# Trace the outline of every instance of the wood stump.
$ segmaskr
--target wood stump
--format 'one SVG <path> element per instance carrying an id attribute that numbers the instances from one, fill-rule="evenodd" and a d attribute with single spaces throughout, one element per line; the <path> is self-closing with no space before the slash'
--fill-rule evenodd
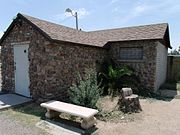
<path id="1" fill-rule="evenodd" d="M 138 95 L 132 94 L 131 96 L 125 97 L 124 101 L 125 109 L 126 112 L 135 112 L 142 111 L 141 105 L 140 104 Z"/>
<path id="2" fill-rule="evenodd" d="M 118 104 L 120 105 L 120 109 L 125 112 L 127 113 L 128 112 L 137 112 L 142 111 L 141 105 L 140 104 L 138 95 L 132 94 L 132 89 L 130 88 L 122 88 Z"/>

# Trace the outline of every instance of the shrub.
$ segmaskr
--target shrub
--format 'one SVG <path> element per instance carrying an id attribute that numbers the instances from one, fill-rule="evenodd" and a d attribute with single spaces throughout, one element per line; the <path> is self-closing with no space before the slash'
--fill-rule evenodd
<path id="1" fill-rule="evenodd" d="M 102 79 L 102 83 L 103 87 L 107 89 L 108 93 L 108 95 L 111 95 L 113 97 L 118 91 L 119 88 L 120 90 L 123 86 L 123 84 L 121 82 L 121 78 L 125 76 L 131 76 L 133 73 L 133 71 L 127 67 L 126 66 L 122 67 L 114 67 L 111 65 L 109 65 L 108 68 L 107 72 L 103 72 L 99 73 L 99 77 Z"/>
<path id="2" fill-rule="evenodd" d="M 97 83 L 97 74 L 94 70 L 90 69 L 85 71 L 85 76 L 83 80 L 81 76 L 79 73 L 77 80 L 78 78 L 78 82 L 77 84 L 73 84 L 70 88 L 69 92 L 70 100 L 75 104 L 80 105 L 86 107 L 92 108 L 96 108 L 96 104 L 100 96 L 101 89 L 99 87 Z"/>
<path id="3" fill-rule="evenodd" d="M 153 94 L 151 89 L 147 88 L 143 85 L 141 84 L 139 76 L 135 74 L 135 72 L 132 67 L 126 66 L 122 66 L 120 67 L 115 60 L 110 59 L 103 62 L 98 78 L 99 82 L 101 82 L 101 86 L 103 89 L 103 94 L 106 95 L 111 95 L 112 97 L 117 94 L 118 90 L 120 90 L 124 87 L 128 87 L 132 88 L 133 92 L 133 93 L 146 97 L 151 97 Z"/>

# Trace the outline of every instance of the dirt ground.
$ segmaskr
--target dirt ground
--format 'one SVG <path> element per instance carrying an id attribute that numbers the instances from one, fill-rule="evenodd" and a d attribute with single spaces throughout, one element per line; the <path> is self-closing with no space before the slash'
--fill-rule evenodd
<path id="1" fill-rule="evenodd" d="M 180 99 L 174 99 L 170 101 L 155 100 L 145 99 L 141 99 L 140 101 L 143 111 L 140 113 L 132 114 L 134 115 L 133 120 L 134 121 L 122 122 L 108 122 L 98 121 L 97 128 L 98 126 L 98 131 L 100 135 L 180 135 Z"/>

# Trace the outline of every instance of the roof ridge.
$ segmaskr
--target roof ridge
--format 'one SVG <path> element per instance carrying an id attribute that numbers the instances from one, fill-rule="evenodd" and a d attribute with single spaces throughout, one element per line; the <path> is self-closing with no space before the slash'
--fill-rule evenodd
<path id="1" fill-rule="evenodd" d="M 18 13 L 17 16 L 21 15 L 22 16 L 29 20 L 28 18 L 36 19 L 37 20 L 49 23 L 55 25 L 69 29 L 76 31 L 85 32 L 86 34 L 86 31 L 83 31 L 77 30 L 74 28 L 73 28 L 59 24 L 55 22 L 48 21 L 43 19 L 38 18 L 28 15 L 20 13 Z"/>
<path id="2" fill-rule="evenodd" d="M 88 33 L 98 32 L 109 31 L 114 30 L 127 29 L 133 28 L 146 27 L 154 26 L 161 25 L 167 25 L 168 27 L 168 23 L 152 23 L 154 24 L 141 25 L 133 26 L 129 26 L 118 28 L 113 28 L 98 30 L 92 31 L 88 31 Z"/>

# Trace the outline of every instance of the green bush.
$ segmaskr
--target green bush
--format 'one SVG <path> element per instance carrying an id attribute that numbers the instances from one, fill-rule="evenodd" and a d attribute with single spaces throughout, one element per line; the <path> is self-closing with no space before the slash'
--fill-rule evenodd
<path id="1" fill-rule="evenodd" d="M 77 84 L 73 84 L 69 91 L 70 101 L 71 99 L 72 103 L 86 107 L 92 108 L 96 108 L 96 104 L 100 96 L 101 89 L 99 87 L 97 81 L 97 74 L 94 70 L 90 69 L 88 70 L 86 70 L 84 79 L 82 79 L 82 77 L 79 73 L 78 78 L 78 82 Z"/>
<path id="2" fill-rule="evenodd" d="M 103 64 L 102 67 L 102 69 L 100 73 L 99 74 L 99 79 L 101 83 L 101 85 L 104 89 L 103 93 L 106 94 L 111 95 L 112 97 L 116 95 L 119 92 L 117 91 L 123 87 L 122 78 L 125 76 L 132 76 L 133 72 L 134 71 L 130 69 L 130 68 L 126 66 L 120 67 L 116 65 L 114 61 L 110 61 L 112 62 L 107 63 L 109 62 Z"/>
<path id="3" fill-rule="evenodd" d="M 111 95 L 112 97 L 116 95 L 123 87 L 128 87 L 132 88 L 134 94 L 137 94 L 146 97 L 151 97 L 152 95 L 153 94 L 151 89 L 147 88 L 143 85 L 141 84 L 140 77 L 136 74 L 135 73 L 134 69 L 128 66 L 119 66 L 117 62 L 114 60 L 111 59 L 109 60 L 104 61 L 101 67 L 101 70 L 98 77 L 99 82 L 101 82 L 101 86 L 103 89 L 103 94 L 106 95 Z"/>

